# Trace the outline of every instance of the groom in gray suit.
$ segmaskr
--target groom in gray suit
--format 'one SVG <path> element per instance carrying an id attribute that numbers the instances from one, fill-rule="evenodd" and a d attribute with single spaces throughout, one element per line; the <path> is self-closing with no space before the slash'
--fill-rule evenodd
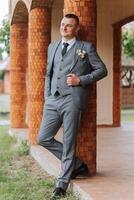
<path id="1" fill-rule="evenodd" d="M 52 200 L 65 195 L 70 179 L 74 179 L 79 175 L 84 175 L 89 173 L 87 165 L 78 159 L 75 155 L 76 145 L 76 141 L 80 120 L 81 115 L 81 111 L 85 109 L 86 105 L 86 101 L 88 97 L 89 92 L 89 85 L 101 79 L 107 75 L 107 70 L 104 64 L 98 55 L 93 44 L 88 42 L 76 40 L 76 36 L 79 29 L 79 19 L 76 15 L 72 14 L 68 14 L 61 20 L 60 32 L 62 37 L 61 41 L 55 42 L 50 44 L 48 50 L 48 60 L 46 76 L 45 89 L 45 104 L 43 114 L 43 116 L 38 138 L 38 143 L 49 150 L 51 152 L 59 159 L 61 160 L 61 172 L 58 178 L 55 189 L 53 193 Z M 63 123 L 63 143 L 58 141 L 54 138 L 57 132 Z"/>

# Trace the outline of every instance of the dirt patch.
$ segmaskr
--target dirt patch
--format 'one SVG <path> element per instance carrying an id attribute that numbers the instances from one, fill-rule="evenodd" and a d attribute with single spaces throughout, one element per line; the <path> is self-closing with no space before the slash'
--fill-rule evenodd
<path id="1" fill-rule="evenodd" d="M 53 177 L 51 176 L 45 172 L 33 158 L 29 155 L 26 155 L 18 157 L 18 159 L 17 160 L 13 160 L 11 163 L 10 169 L 12 170 L 10 171 L 14 171 L 14 172 L 20 169 L 26 170 L 30 176 L 35 177 L 39 179 L 44 177 L 45 178 L 50 179 Z"/>

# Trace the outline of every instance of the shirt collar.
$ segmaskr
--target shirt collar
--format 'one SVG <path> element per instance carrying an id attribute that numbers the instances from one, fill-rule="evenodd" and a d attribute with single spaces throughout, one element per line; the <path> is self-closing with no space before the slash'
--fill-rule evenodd
<path id="1" fill-rule="evenodd" d="M 62 39 L 62 46 L 64 42 L 70 44 L 68 45 L 73 45 L 71 44 L 75 43 L 76 39 L 75 37 L 71 39 L 67 41 L 66 41 Z"/>

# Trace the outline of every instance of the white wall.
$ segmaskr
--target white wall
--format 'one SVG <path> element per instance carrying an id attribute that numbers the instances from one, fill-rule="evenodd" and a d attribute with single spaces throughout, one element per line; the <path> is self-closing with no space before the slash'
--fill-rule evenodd
<path id="1" fill-rule="evenodd" d="M 97 118 L 98 124 L 112 124 L 113 120 L 112 117 L 112 113 L 113 107 L 112 109 L 113 95 L 113 31 L 112 24 L 113 24 L 123 19 L 132 15 L 134 15 L 134 0 L 97 0 L 97 15 L 98 13 L 97 20 L 97 44 L 97 49 L 99 54 L 103 60 L 106 65 L 108 69 L 109 74 L 108 77 L 101 81 L 97 83 L 97 95 L 98 93 L 97 104 L 98 108 L 97 109 Z"/>
<path id="2" fill-rule="evenodd" d="M 9 2 L 9 10 L 10 24 L 12 21 L 12 19 L 15 9 L 16 6 L 19 1 L 20 0 L 9 0 L 8 4 Z M 25 4 L 28 10 L 30 9 L 30 7 L 32 0 L 22 0 Z"/>
<path id="3" fill-rule="evenodd" d="M 60 26 L 60 22 L 63 16 L 63 7 L 64 3 L 63 0 L 55 0 L 53 5 L 52 16 L 52 32 L 51 37 L 52 41 L 53 41 L 57 40 L 61 38 L 60 36 L 60 32 L 59 30 Z"/>

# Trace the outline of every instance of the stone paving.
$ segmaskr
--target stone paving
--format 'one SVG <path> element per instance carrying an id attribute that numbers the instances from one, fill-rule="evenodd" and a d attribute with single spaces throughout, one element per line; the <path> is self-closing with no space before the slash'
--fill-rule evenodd
<path id="1" fill-rule="evenodd" d="M 90 194 L 94 200 L 134 200 L 134 144 L 134 125 L 130 124 L 132 125 L 130 126 L 125 125 L 120 128 L 99 128 L 98 131 L 98 139 L 97 137 L 98 143 L 98 155 L 97 162 L 98 164 L 97 175 L 87 180 L 83 180 L 83 182 L 77 181 L 80 184 L 84 191 Z"/>
<path id="2" fill-rule="evenodd" d="M 77 179 L 71 182 L 70 189 L 74 192 L 79 192 L 81 200 L 134 200 L 134 124 L 125 124 L 120 128 L 98 128 L 97 144 L 97 152 L 98 150 L 97 159 L 97 173 L 95 176 L 84 179 Z M 52 175 L 58 176 L 60 168 L 60 162 L 53 155 L 43 148 L 37 145 L 31 145 L 31 154 L 46 171 Z M 60 138 L 60 131 L 57 137 Z M 13 130 L 10 132 L 14 132 Z"/>

